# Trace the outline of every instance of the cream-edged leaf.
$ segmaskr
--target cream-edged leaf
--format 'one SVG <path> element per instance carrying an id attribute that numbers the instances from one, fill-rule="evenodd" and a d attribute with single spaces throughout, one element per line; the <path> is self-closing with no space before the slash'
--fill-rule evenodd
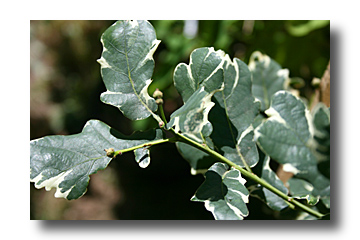
<path id="1" fill-rule="evenodd" d="M 318 103 L 312 110 L 312 116 L 314 128 L 314 137 L 315 143 L 313 147 L 313 150 L 318 161 L 323 162 L 324 167 L 327 163 L 329 169 L 326 169 L 328 176 L 330 173 L 330 117 L 330 109 L 326 107 L 323 103 Z"/>
<path id="2" fill-rule="evenodd" d="M 260 177 L 267 182 L 282 192 L 287 195 L 289 191 L 285 186 L 283 182 L 279 179 L 275 172 L 271 169 L 270 164 L 271 161 L 269 156 L 264 154 L 263 152 L 259 151 L 259 163 L 252 169 L 253 173 Z M 280 211 L 285 208 L 289 206 L 284 200 L 277 195 L 266 188 L 260 185 L 256 182 L 249 179 L 248 187 L 251 196 L 258 198 L 266 204 L 272 209 L 276 211 Z"/>
<path id="3" fill-rule="evenodd" d="M 224 87 L 223 91 L 215 93 L 214 98 L 215 105 L 209 116 L 209 120 L 213 126 L 213 130 L 210 137 L 218 150 L 227 158 L 238 165 L 245 167 L 246 165 L 252 167 L 256 165 L 258 161 L 258 153 L 254 137 L 252 124 L 256 116 L 259 112 L 260 103 L 253 97 L 251 90 L 251 73 L 245 63 L 235 57 L 233 61 L 226 54 L 224 65 Z"/>
<path id="4" fill-rule="evenodd" d="M 135 150 L 134 149 L 135 160 L 139 165 L 142 168 L 146 168 L 150 163 L 150 151 L 148 147 L 142 147 L 144 148 L 139 148 Z"/>
<path id="5" fill-rule="evenodd" d="M 105 169 L 112 159 L 106 155 L 105 149 L 113 148 L 115 151 L 129 148 L 137 145 L 144 144 L 150 141 L 163 138 L 163 132 L 159 129 L 155 129 L 144 132 L 137 132 L 130 136 L 124 135 L 100 121 L 96 120 L 89 120 L 86 124 L 81 133 L 67 136 L 50 136 L 30 141 L 30 181 L 35 183 L 36 188 L 44 188 L 48 191 L 53 188 L 56 188 L 55 197 L 68 199 L 68 200 L 80 198 L 86 191 L 90 176 L 100 170 Z"/>
<path id="6" fill-rule="evenodd" d="M 257 51 L 250 56 L 250 60 L 248 65 L 253 77 L 252 82 L 252 92 L 255 98 L 256 98 L 262 103 L 260 108 L 262 111 L 266 109 L 270 106 L 270 102 L 272 97 L 277 91 L 289 89 L 289 82 L 290 82 L 288 69 L 282 69 L 280 65 L 275 61 L 265 54 L 263 54 Z"/>
<path id="7" fill-rule="evenodd" d="M 205 174 L 205 181 L 199 188 L 191 200 L 204 203 L 206 209 L 211 212 L 216 220 L 241 220 L 249 214 L 246 204 L 248 201 L 249 193 L 245 186 L 246 180 L 241 175 L 240 171 L 235 169 L 230 169 L 226 164 L 220 163 L 216 163 L 211 166 Z"/>
<path id="8" fill-rule="evenodd" d="M 103 45 L 103 50 L 101 58 L 97 61 L 101 64 L 101 74 L 107 90 L 106 92 L 102 93 L 100 99 L 105 103 L 118 107 L 125 116 L 132 120 L 144 119 L 152 115 L 156 120 L 161 121 L 159 116 L 153 113 L 157 110 L 157 105 L 154 99 L 150 97 L 147 91 L 149 86 L 152 81 L 151 78 L 153 73 L 154 65 L 153 55 L 158 46 L 160 41 L 156 39 L 156 34 L 152 25 L 146 21 L 118 21 L 106 30 L 101 37 L 101 41 Z"/>
<path id="9" fill-rule="evenodd" d="M 284 171 L 293 173 L 296 177 L 304 179 L 313 185 L 314 189 L 312 193 L 315 197 L 319 196 L 322 198 L 329 198 L 330 194 L 330 180 L 319 172 L 317 160 L 312 150 L 311 146 L 314 142 L 314 127 L 312 118 L 308 110 L 302 100 L 296 97 L 289 92 L 283 91 L 279 91 L 272 97 L 270 108 L 264 112 L 270 117 L 262 122 L 255 130 L 255 138 L 262 151 L 268 155 L 274 160 L 283 165 Z"/>
<path id="10" fill-rule="evenodd" d="M 223 89 L 223 66 L 225 61 L 224 52 L 220 50 L 216 51 L 211 47 L 197 48 L 191 53 L 189 64 L 181 63 L 176 67 L 173 78 L 174 84 L 177 90 L 183 99 L 184 105 L 173 113 L 170 118 L 167 128 L 173 127 L 176 132 L 180 132 L 198 143 L 204 143 L 204 139 L 207 145 L 211 146 L 211 140 L 209 137 L 213 129 L 212 125 L 208 119 L 208 115 L 214 104 L 212 98 L 215 93 Z M 197 174 L 206 171 L 215 161 L 211 156 L 187 144 L 177 143 L 177 147 L 180 153 L 191 165 L 191 174 Z"/>
<path id="11" fill-rule="evenodd" d="M 208 116 L 209 112 L 214 105 L 211 99 L 215 92 L 222 90 L 223 84 L 223 70 L 224 54 L 221 50 L 215 51 L 212 47 L 210 48 L 205 47 L 203 48 L 195 49 L 190 56 L 190 61 L 189 65 L 182 63 L 176 67 L 173 78 L 175 87 L 182 97 L 184 105 L 174 112 L 171 116 L 167 128 L 174 127 L 176 132 L 182 131 L 181 132 L 195 135 L 201 133 L 204 126 L 207 126 L 207 129 L 212 129 L 208 120 Z"/>
<path id="12" fill-rule="evenodd" d="M 270 158 L 269 156 L 265 156 L 265 157 L 262 168 L 261 178 L 263 179 L 282 192 L 287 195 L 289 191 L 288 190 L 284 185 L 283 183 L 278 177 L 275 173 L 270 167 Z M 267 205 L 274 210 L 279 211 L 289 206 L 288 205 L 282 198 L 281 198 L 277 195 L 267 189 L 263 187 L 263 190 L 265 197 Z"/>
<path id="13" fill-rule="evenodd" d="M 190 57 L 190 61 L 189 65 L 183 64 L 179 64 L 176 69 L 174 75 L 174 82 L 177 89 L 184 101 L 184 106 L 172 114 L 169 126 L 175 126 L 175 130 L 188 134 L 192 134 L 195 141 L 209 145 L 211 141 L 215 148 L 219 150 L 228 159 L 241 166 L 254 166 L 258 161 L 258 155 L 254 138 L 252 123 L 259 110 L 260 103 L 252 96 L 251 89 L 251 73 L 245 63 L 238 59 L 231 60 L 229 56 L 220 50 L 216 51 L 212 48 L 201 48 L 193 51 Z M 211 158 L 199 153 L 186 158 L 191 164 L 194 173 L 203 171 L 200 166 L 206 169 L 211 166 L 212 161 L 209 161 L 208 165 L 196 162 Z M 198 152 L 190 147 L 178 143 L 178 148 L 183 156 L 188 156 L 187 152 Z M 203 113 L 209 113 L 209 117 L 205 114 L 201 121 L 191 120 L 193 116 L 202 117 Z M 193 124 L 192 127 L 186 127 L 189 123 Z M 202 113 L 200 109 L 205 109 Z M 208 108 L 200 107 L 207 106 Z"/>
<path id="14" fill-rule="evenodd" d="M 223 67 L 224 57 L 225 56 L 224 52 L 220 50 L 216 51 L 211 47 L 206 47 L 195 49 L 190 55 L 190 61 L 189 65 L 182 63 L 178 64 L 175 70 L 173 78 L 174 84 L 177 90 L 181 96 L 185 104 L 191 96 L 203 85 L 205 91 L 209 93 L 221 88 L 223 80 L 223 72 L 221 71 Z"/>
<path id="15" fill-rule="evenodd" d="M 288 164 L 288 169 L 295 174 L 301 172 L 307 171 L 308 167 L 316 164 L 316 159 L 308 146 L 308 142 L 312 139 L 312 123 L 307 109 L 303 102 L 289 92 L 284 91 L 280 91 L 273 95 L 270 108 L 264 112 L 270 117 L 255 129 L 255 137 L 261 149 L 273 159 L 282 164 Z"/>
<path id="16" fill-rule="evenodd" d="M 217 90 L 212 92 L 208 92 L 204 90 L 204 86 L 203 86 L 193 93 L 186 103 L 180 108 L 171 114 L 169 122 L 167 126 L 169 128 L 174 127 L 176 132 L 180 131 L 184 133 L 195 135 L 201 133 L 204 126 L 210 124 L 208 120 L 208 116 L 209 112 L 214 105 L 214 104 L 210 99 Z"/>
<path id="17" fill-rule="evenodd" d="M 291 196 L 294 198 L 299 199 L 306 199 L 308 204 L 310 205 L 314 205 L 318 203 L 320 196 L 314 196 L 313 192 L 314 188 L 313 185 L 306 181 L 302 179 L 293 178 L 288 180 L 287 184 L 289 188 Z"/>

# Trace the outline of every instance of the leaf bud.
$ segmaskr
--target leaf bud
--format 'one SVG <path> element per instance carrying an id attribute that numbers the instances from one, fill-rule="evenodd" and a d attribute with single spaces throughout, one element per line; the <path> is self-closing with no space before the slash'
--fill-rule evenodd
<path id="1" fill-rule="evenodd" d="M 156 89 L 153 94 L 153 97 L 156 98 L 161 99 L 163 97 L 163 93 L 158 89 Z"/>
<path id="2" fill-rule="evenodd" d="M 158 105 L 162 105 L 163 103 L 163 99 L 159 98 L 160 99 L 156 99 L 156 104 Z"/>
<path id="3" fill-rule="evenodd" d="M 110 148 L 108 149 L 104 149 L 105 152 L 106 150 L 106 155 L 109 157 L 113 157 L 115 152 L 114 149 L 115 148 Z"/>

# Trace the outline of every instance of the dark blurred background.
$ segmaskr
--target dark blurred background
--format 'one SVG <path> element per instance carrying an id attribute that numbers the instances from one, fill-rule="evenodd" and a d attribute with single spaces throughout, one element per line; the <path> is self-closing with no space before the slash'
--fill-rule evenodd
<path id="1" fill-rule="evenodd" d="M 130 134 L 136 130 L 143 130 L 156 126 L 156 122 L 150 119 L 132 122 L 124 117 L 117 108 L 102 103 L 99 98 L 101 93 L 106 91 L 100 75 L 100 65 L 95 61 L 101 57 L 102 47 L 100 41 L 101 33 L 115 21 L 30 21 L 30 138 L 33 139 L 54 134 L 78 134 L 89 119 L 98 119 L 126 134 Z M 213 46 L 215 50 L 222 49 L 232 57 L 236 57 L 247 63 L 252 52 L 258 50 L 268 55 L 290 71 L 290 77 L 302 78 L 305 84 L 299 89 L 302 96 L 308 99 L 312 96 L 314 90 L 310 81 L 315 77 L 321 77 L 330 59 L 330 21 L 276 21 L 252 20 L 242 21 L 234 20 L 220 21 L 214 20 L 192 21 L 170 20 L 151 21 L 156 30 L 158 39 L 162 41 L 154 55 L 155 63 L 153 82 L 149 88 L 150 95 L 157 87 L 164 92 L 164 107 L 167 117 L 183 103 L 172 83 L 172 74 L 177 64 L 181 62 L 188 63 L 190 53 L 196 48 Z M 203 181 L 202 175 L 192 176 L 187 162 L 180 157 L 173 143 L 153 147 L 151 155 L 152 159 L 148 168 L 142 169 L 136 164 L 131 152 L 112 162 L 107 169 L 91 176 L 88 192 L 80 199 L 72 201 L 53 198 L 54 190 L 47 192 L 43 189 L 37 190 L 30 184 L 31 191 L 30 202 L 31 206 L 30 219 L 213 219 L 211 213 L 206 211 L 202 203 L 191 202 L 190 199 Z M 281 219 L 280 213 L 275 215 L 259 200 L 251 198 L 248 206 L 250 213 L 248 219 Z"/>

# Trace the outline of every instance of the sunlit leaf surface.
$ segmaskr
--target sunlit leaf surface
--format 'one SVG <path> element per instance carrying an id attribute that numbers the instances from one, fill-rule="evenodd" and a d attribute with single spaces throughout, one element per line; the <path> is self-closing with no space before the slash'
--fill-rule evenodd
<path id="1" fill-rule="evenodd" d="M 101 41 L 103 45 L 103 50 L 101 58 L 97 61 L 101 64 L 101 72 L 107 91 L 101 94 L 101 100 L 105 103 L 118 107 L 125 116 L 132 120 L 137 120 L 146 118 L 152 115 L 159 121 L 161 119 L 153 113 L 157 110 L 157 105 L 152 97 L 150 97 L 147 91 L 149 86 L 152 81 L 151 78 L 153 73 L 154 65 L 153 55 L 160 42 L 156 37 L 155 30 L 149 22 L 145 21 L 118 21 L 106 30 L 101 37 Z"/>
<path id="2" fill-rule="evenodd" d="M 246 204 L 248 201 L 249 193 L 244 185 L 246 180 L 242 178 L 240 171 L 234 169 L 230 169 L 226 164 L 220 163 L 216 163 L 212 166 L 211 166 L 205 174 L 205 181 L 199 188 L 191 200 L 193 201 L 204 202 L 206 209 L 211 212 L 216 220 L 240 220 L 248 215 L 248 210 Z"/>
<path id="3" fill-rule="evenodd" d="M 105 149 L 114 148 L 115 151 L 125 149 L 157 139 L 161 139 L 164 135 L 160 129 L 153 129 L 146 132 L 137 132 L 130 136 L 126 136 L 122 134 L 100 121 L 94 120 L 89 120 L 81 133 L 67 136 L 49 136 L 31 141 L 30 144 L 30 181 L 35 183 L 35 188 L 40 188 L 44 187 L 48 191 L 52 188 L 56 188 L 55 197 L 61 198 L 65 198 L 69 200 L 78 198 L 85 194 L 90 177 L 89 176 L 95 173 L 99 170 L 105 169 L 112 159 L 106 155 Z M 121 159 L 121 156 L 116 157 Z"/>

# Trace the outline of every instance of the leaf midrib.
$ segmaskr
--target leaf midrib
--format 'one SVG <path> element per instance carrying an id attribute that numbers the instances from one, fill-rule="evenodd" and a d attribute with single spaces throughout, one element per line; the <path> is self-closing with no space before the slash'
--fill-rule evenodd
<path id="1" fill-rule="evenodd" d="M 124 32 L 124 36 L 125 42 L 124 47 L 125 45 L 125 53 L 124 53 L 126 60 L 128 72 L 128 78 L 131 84 L 133 91 L 141 104 L 151 113 L 149 114 L 154 114 L 150 108 L 147 105 L 141 98 L 137 92 L 135 88 L 134 83 L 131 76 L 131 73 L 133 69 L 130 69 L 129 61 L 128 57 L 128 53 L 131 51 L 132 47 L 131 46 L 129 52 L 126 46 L 127 46 L 126 44 L 127 40 L 126 35 L 127 37 L 127 32 L 125 28 Z M 139 29 L 137 32 L 136 38 L 133 45 L 135 45 L 135 44 L 137 40 L 140 29 L 139 27 Z"/>

